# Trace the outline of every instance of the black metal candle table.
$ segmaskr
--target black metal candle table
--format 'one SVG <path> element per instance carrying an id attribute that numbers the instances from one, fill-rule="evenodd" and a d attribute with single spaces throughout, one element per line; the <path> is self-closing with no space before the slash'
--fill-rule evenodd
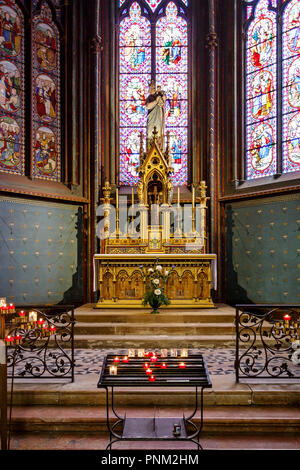
<path id="1" fill-rule="evenodd" d="M 115 356 L 107 355 L 104 360 L 97 388 L 104 388 L 106 392 L 106 405 L 107 425 L 110 435 L 110 441 L 106 449 L 112 450 L 112 444 L 119 441 L 176 441 L 190 441 L 196 444 L 198 449 L 202 449 L 199 439 L 203 424 L 203 389 L 212 387 L 205 360 L 201 354 L 185 357 L 158 357 L 154 363 L 147 357 L 130 357 L 128 362 L 123 362 L 125 356 L 118 356 L 119 362 L 114 362 Z M 195 408 L 191 415 L 187 417 L 183 414 L 182 418 L 136 418 L 122 417 L 116 412 L 114 404 L 114 387 L 150 387 L 154 390 L 164 387 L 193 387 L 195 391 Z M 200 421 L 197 425 L 193 420 L 199 408 L 199 388 L 200 390 Z M 152 374 L 147 376 L 144 366 L 147 362 L 152 370 Z M 117 366 L 117 375 L 110 375 L 110 366 Z M 110 420 L 110 405 L 113 414 L 117 420 L 112 424 Z M 109 401 L 109 388 L 111 388 L 111 405 Z M 150 376 L 154 376 L 155 380 L 150 382 Z"/>

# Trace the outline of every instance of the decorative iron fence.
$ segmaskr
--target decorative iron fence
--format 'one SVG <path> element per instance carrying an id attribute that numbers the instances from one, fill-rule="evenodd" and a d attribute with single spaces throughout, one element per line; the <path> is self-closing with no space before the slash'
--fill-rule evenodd
<path id="1" fill-rule="evenodd" d="M 74 355 L 74 306 L 62 305 L 55 306 L 26 306 L 14 316 L 7 315 L 5 323 L 5 339 L 7 346 L 7 370 L 8 378 L 37 379 L 70 379 L 74 383 L 74 368 L 75 364 Z"/>
<path id="2" fill-rule="evenodd" d="M 236 305 L 236 355 L 235 360 L 236 382 L 242 379 L 300 379 L 300 305 L 259 305 L 251 304 L 249 305 Z"/>

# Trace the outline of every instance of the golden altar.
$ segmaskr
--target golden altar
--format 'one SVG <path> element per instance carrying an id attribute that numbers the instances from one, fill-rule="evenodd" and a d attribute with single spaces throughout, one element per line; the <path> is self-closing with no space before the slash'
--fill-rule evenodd
<path id="1" fill-rule="evenodd" d="M 120 223 L 120 210 L 128 209 L 128 203 L 121 205 L 119 199 L 119 188 L 115 192 L 115 205 L 111 205 L 112 188 L 108 181 L 104 185 L 102 202 L 104 221 L 98 236 L 103 238 L 104 253 L 94 255 L 94 291 L 100 291 L 96 308 L 142 308 L 142 300 L 145 290 L 145 280 L 143 274 L 158 260 L 162 267 L 172 271 L 167 281 L 165 291 L 171 303 L 167 308 L 214 308 L 210 289 L 216 289 L 216 255 L 207 253 L 206 217 L 207 205 L 206 186 L 204 181 L 192 189 L 192 204 L 185 204 L 183 208 L 180 203 L 180 187 L 177 188 L 177 202 L 173 204 L 174 192 L 171 176 L 172 172 L 172 163 L 169 150 L 169 137 L 167 136 L 166 152 L 161 148 L 154 132 L 153 140 L 144 153 L 141 134 L 139 177 L 136 196 L 133 191 L 125 229 Z M 138 213 L 138 224 L 134 225 L 134 219 Z M 195 191 L 199 188 L 198 195 Z"/>

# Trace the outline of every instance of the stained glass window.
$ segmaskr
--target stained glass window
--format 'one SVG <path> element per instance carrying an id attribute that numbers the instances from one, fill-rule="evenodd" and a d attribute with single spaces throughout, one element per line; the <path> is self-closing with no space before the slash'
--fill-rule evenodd
<path id="1" fill-rule="evenodd" d="M 188 138 L 187 134 L 188 128 L 188 53 L 187 26 L 186 20 L 177 15 L 178 11 L 176 5 L 171 1 L 166 8 L 166 15 L 158 20 L 156 31 L 156 83 L 166 92 L 166 132 L 170 131 L 170 144 L 172 163 L 174 170 L 173 182 L 177 185 L 185 184 L 187 180 L 187 144 Z"/>
<path id="2" fill-rule="evenodd" d="M 119 55 L 120 59 L 120 118 L 119 122 L 120 126 L 120 183 L 130 185 L 136 184 L 138 180 L 137 168 L 139 164 L 140 132 L 143 132 L 145 138 L 146 122 L 146 96 L 151 76 L 151 38 L 150 21 L 141 15 L 141 9 L 138 3 L 134 2 L 131 6 L 129 12 L 129 16 L 123 19 L 120 25 L 120 51 Z"/>
<path id="3" fill-rule="evenodd" d="M 7 173 L 19 175 L 23 175 L 25 166 L 24 137 L 24 19 L 21 11 L 14 1 L 5 0 L 7 1 L 0 1 L 0 171 Z"/>
<path id="4" fill-rule="evenodd" d="M 260 0 L 256 6 L 254 18 L 251 22 L 247 33 L 246 54 L 246 143 L 247 179 L 252 179 L 275 174 L 277 169 L 276 148 L 276 118 L 277 114 L 276 99 L 276 90 L 277 86 L 276 71 L 276 51 L 277 37 L 276 14 L 268 9 L 268 0 Z"/>
<path id="5" fill-rule="evenodd" d="M 142 11 L 139 3 L 132 2 L 129 9 L 129 13 L 120 23 L 119 49 L 120 65 L 120 74 L 119 78 L 120 88 L 120 162 L 119 177 L 121 185 L 133 185 L 137 183 L 139 178 L 137 172 L 139 163 L 140 141 L 140 135 L 142 131 L 146 143 L 146 124 L 147 120 L 146 99 L 149 94 L 149 86 L 151 80 L 166 93 L 166 131 L 170 133 L 170 147 L 174 171 L 173 180 L 175 185 L 182 185 L 187 183 L 188 114 L 188 40 L 187 23 L 183 16 L 178 14 L 178 8 L 176 3 L 171 1 L 159 10 L 159 18 L 156 17 L 158 5 L 162 2 L 146 0 L 145 2 L 151 9 L 154 16 L 150 18 Z"/>
<path id="6" fill-rule="evenodd" d="M 300 90 L 299 85 L 300 63 L 299 55 L 300 43 L 299 21 L 300 13 L 299 0 L 283 2 L 285 8 L 278 2 L 267 0 L 258 0 L 250 5 L 245 3 L 246 28 L 245 55 L 245 140 L 246 162 L 246 179 L 252 179 L 300 170 L 300 155 L 299 150 L 300 128 L 299 110 L 300 102 Z"/>
<path id="7" fill-rule="evenodd" d="M 47 4 L 43 4 L 40 13 L 33 18 L 32 39 L 32 49 L 33 53 L 32 62 L 32 94 L 33 98 L 32 107 L 32 148 L 33 176 L 36 178 L 46 179 L 56 181 L 60 181 L 60 51 L 59 32 L 57 27 L 53 21 L 51 11 Z"/>

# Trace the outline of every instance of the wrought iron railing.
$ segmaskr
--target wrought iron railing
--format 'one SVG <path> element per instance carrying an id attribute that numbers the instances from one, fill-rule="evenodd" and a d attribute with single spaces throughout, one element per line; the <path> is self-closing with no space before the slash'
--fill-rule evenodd
<path id="1" fill-rule="evenodd" d="M 74 355 L 74 306 L 62 305 L 54 306 L 29 306 L 23 307 L 26 317 L 25 322 L 17 316 L 10 318 L 7 317 L 6 326 L 7 362 L 7 370 L 8 378 L 37 379 L 70 379 L 74 382 L 74 368 L 75 364 Z M 30 310 L 37 314 L 37 321 L 28 321 L 28 317 Z"/>
<path id="2" fill-rule="evenodd" d="M 236 305 L 236 353 L 235 362 L 236 380 L 238 383 L 240 379 L 293 379 L 300 380 L 300 305 L 259 305 L 251 304 L 249 305 Z"/>

